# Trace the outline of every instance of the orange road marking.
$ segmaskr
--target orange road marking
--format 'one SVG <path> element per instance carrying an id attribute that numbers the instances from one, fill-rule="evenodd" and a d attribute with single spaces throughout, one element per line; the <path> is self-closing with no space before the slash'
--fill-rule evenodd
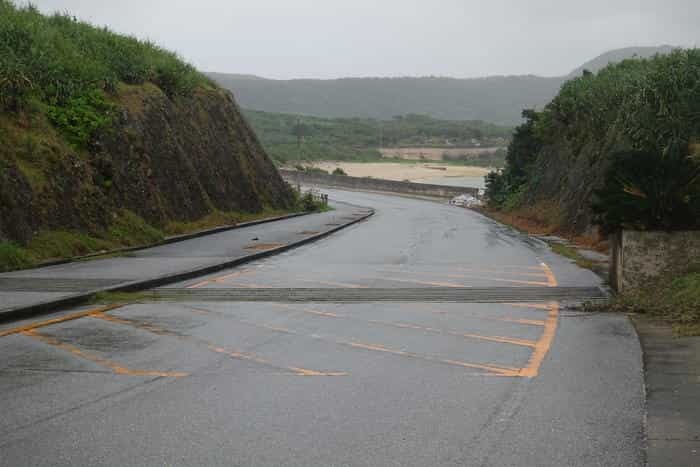
<path id="1" fill-rule="evenodd" d="M 37 339 L 49 345 L 57 347 L 74 355 L 81 358 L 92 362 L 109 369 L 114 373 L 118 375 L 137 376 L 174 377 L 184 377 L 189 375 L 183 372 L 172 372 L 141 370 L 134 370 L 121 366 L 116 363 L 98 356 L 88 353 L 72 345 L 62 342 L 55 338 L 40 334 L 35 330 L 27 330 L 22 332 L 23 335 Z"/>
<path id="2" fill-rule="evenodd" d="M 383 277 L 379 278 L 373 277 L 367 277 L 368 279 L 377 280 L 382 280 L 399 282 L 420 284 L 436 286 L 441 287 L 445 287 L 462 288 L 466 286 L 460 284 L 440 282 L 420 281 L 416 280 L 400 279 Z"/>
<path id="3" fill-rule="evenodd" d="M 559 304 L 554 302 L 550 304 L 550 310 L 545 324 L 545 328 L 540 340 L 536 343 L 535 348 L 526 366 L 520 370 L 519 375 L 524 377 L 533 378 L 538 375 L 539 369 L 551 346 L 556 332 L 558 322 Z"/>
<path id="4" fill-rule="evenodd" d="M 457 272 L 461 271 L 472 272 L 478 272 L 476 273 L 485 272 L 521 276 L 543 277 L 547 276 L 542 272 L 532 272 L 510 271 L 506 271 L 497 269 L 483 268 L 478 268 L 453 267 L 446 269 L 451 269 Z M 408 272 L 419 273 L 429 275 L 443 275 L 443 273 L 422 271 L 410 271 L 400 268 L 387 268 L 385 269 L 381 269 L 377 272 Z M 541 267 L 537 267 L 537 271 L 541 271 Z M 463 276 L 453 276 L 456 277 L 465 277 Z M 448 272 L 447 274 L 452 274 Z"/>
<path id="5" fill-rule="evenodd" d="M 463 268 L 459 268 L 458 270 L 470 272 L 485 272 L 502 274 L 511 275 L 521 276 L 542 277 L 545 275 L 540 272 L 533 272 L 511 271 L 507 271 L 496 269 L 489 269 Z"/>
<path id="6" fill-rule="evenodd" d="M 444 359 L 426 355 L 415 354 L 415 353 L 388 348 L 381 345 L 360 343 L 359 342 L 333 341 L 339 344 L 361 349 L 372 351 L 382 352 L 400 356 L 418 359 L 452 365 L 473 369 L 479 369 L 500 375 L 513 377 L 518 375 L 519 370 L 515 368 L 503 367 L 471 363 L 448 359 Z"/>
<path id="7" fill-rule="evenodd" d="M 345 376 L 348 374 L 344 372 L 323 372 L 296 367 L 285 367 L 276 365 L 263 358 L 250 354 L 228 350 L 221 347 L 210 345 L 208 348 L 214 352 L 226 355 L 232 358 L 246 361 L 250 361 L 262 365 L 291 372 L 297 376 Z"/>
<path id="8" fill-rule="evenodd" d="M 523 319 L 515 318 L 495 318 L 496 320 L 521 324 L 530 325 L 541 326 L 545 326 L 546 321 L 540 320 Z"/>
<path id="9" fill-rule="evenodd" d="M 402 356 L 470 368 L 486 370 L 504 376 L 518 376 L 520 369 L 516 368 L 490 365 L 476 364 L 446 359 L 399 350 L 391 349 L 379 344 L 369 344 L 324 337 L 315 334 L 309 335 L 293 330 L 265 324 L 259 324 L 245 320 L 238 319 L 225 315 L 233 320 L 252 326 L 267 329 L 276 332 L 298 336 L 335 344 L 368 350 L 380 351 Z M 505 339 L 510 343 L 516 343 L 512 340 L 507 338 L 491 338 L 504 342 L 500 339 Z M 524 345 L 521 341 L 515 345 Z M 423 330 L 428 328 L 414 327 Z M 406 327 L 413 327 L 410 325 L 403 325 Z M 460 336 L 468 336 L 461 334 L 456 334 Z M 297 310 L 302 312 L 309 310 Z M 341 318 L 349 319 L 346 316 Z M 478 336 L 480 339 L 484 336 Z"/>
<path id="10" fill-rule="evenodd" d="M 407 271 L 394 271 L 406 274 L 416 274 L 429 276 L 431 275 L 438 276 L 461 279 L 478 279 L 502 282 L 515 283 L 530 285 L 550 285 L 549 282 L 526 281 L 522 280 L 508 279 L 498 278 L 483 276 L 457 275 L 446 274 L 436 273 L 426 273 Z M 466 287 L 463 285 L 456 285 L 459 287 Z M 430 284 L 430 282 L 425 282 L 426 284 Z M 389 280 L 397 280 L 395 279 L 386 279 Z M 415 281 L 421 283 L 421 282 Z"/>
<path id="11" fill-rule="evenodd" d="M 535 347 L 535 342 L 530 340 L 498 336 L 488 336 L 450 331 L 406 323 L 395 322 L 379 320 L 365 320 L 343 315 L 315 310 L 308 308 L 296 308 L 292 306 L 284 304 L 273 304 L 279 307 L 286 308 L 290 310 L 321 316 L 348 320 L 363 323 L 368 323 L 391 327 L 407 329 L 411 329 L 438 334 L 472 339 L 489 341 L 529 347 Z"/>
<path id="12" fill-rule="evenodd" d="M 303 282 L 321 283 L 320 284 L 330 285 L 347 288 L 358 288 L 356 289 L 365 288 L 369 288 L 366 286 L 361 285 L 345 283 L 325 281 L 320 280 L 300 279 L 296 279 Z"/>
<path id="13" fill-rule="evenodd" d="M 26 331 L 30 331 L 49 326 L 69 321 L 75 320 L 94 314 L 103 313 L 125 306 L 124 304 L 115 304 L 100 308 L 74 313 L 51 319 L 37 322 L 23 326 L 2 331 L 0 331 L 0 337 L 4 337 L 10 335 L 22 333 Z"/>
<path id="14" fill-rule="evenodd" d="M 555 276 L 549 266 L 543 262 L 541 262 L 541 265 L 542 269 L 547 277 L 547 285 L 551 287 L 555 287 L 559 284 L 558 283 Z"/>
<path id="15" fill-rule="evenodd" d="M 466 333 L 462 333 L 454 331 L 444 331 L 439 329 L 404 323 L 399 323 L 377 320 L 368 320 L 367 322 L 387 326 L 413 329 L 443 335 L 449 335 L 459 337 L 503 343 L 511 344 L 520 346 L 535 347 L 535 342 L 528 340 L 515 338 L 496 336 L 488 336 Z M 365 322 L 364 320 L 357 320 L 355 321 Z"/>
<path id="16" fill-rule="evenodd" d="M 149 323 L 135 320 L 122 318 L 101 314 L 89 315 L 94 318 L 100 319 L 119 324 L 131 326 L 148 331 L 155 334 L 171 336 L 201 345 L 217 353 L 225 354 L 233 358 L 255 362 L 266 366 L 291 372 L 299 376 L 344 376 L 348 373 L 340 372 L 323 372 L 295 367 L 288 367 L 276 365 L 260 357 L 247 353 L 227 350 L 203 339 L 179 333 L 156 326 Z M 188 307 L 187 308 L 200 313 L 205 311 Z M 285 328 L 274 328 L 279 332 L 285 332 Z"/>
<path id="17" fill-rule="evenodd" d="M 503 303 L 503 305 L 506 305 L 514 307 L 528 308 L 541 310 L 548 311 L 549 309 L 549 305 L 532 303 Z"/>
<path id="18" fill-rule="evenodd" d="M 205 280 L 192 285 L 185 287 L 188 289 L 193 289 L 202 287 L 209 284 L 213 282 L 220 283 L 224 282 L 227 279 L 234 277 L 240 276 L 246 274 L 254 273 L 256 271 L 248 269 L 237 271 L 221 276 Z"/>
<path id="19" fill-rule="evenodd" d="M 463 334 L 464 337 L 483 340 L 509 344 L 521 346 L 532 347 L 532 348 L 536 347 L 536 342 L 529 340 L 516 338 L 496 336 L 487 336 L 471 334 Z"/>
<path id="20" fill-rule="evenodd" d="M 534 266 L 514 265 L 504 265 L 498 267 L 503 268 L 520 269 L 537 270 L 541 270 L 541 266 Z"/>

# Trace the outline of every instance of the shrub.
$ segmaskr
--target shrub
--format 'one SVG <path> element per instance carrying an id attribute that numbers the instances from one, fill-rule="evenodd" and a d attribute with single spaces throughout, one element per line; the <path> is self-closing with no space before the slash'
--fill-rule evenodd
<path id="1" fill-rule="evenodd" d="M 342 168 L 338 167 L 331 173 L 334 175 L 347 176 L 347 174 Z"/>
<path id="2" fill-rule="evenodd" d="M 102 91 L 95 89 L 82 96 L 71 98 L 62 106 L 53 105 L 48 107 L 47 114 L 51 122 L 61 131 L 68 142 L 77 147 L 85 147 L 98 131 L 108 126 L 112 120 L 113 105 L 107 102 Z"/>
<path id="3" fill-rule="evenodd" d="M 670 148 L 663 154 L 647 151 L 629 151 L 615 154 L 611 165 L 607 172 L 605 185 L 597 194 L 593 207 L 597 216 L 596 220 L 608 233 L 623 228 L 642 230 L 683 230 L 700 228 L 700 164 L 688 156 L 685 143 Z"/>
<path id="4" fill-rule="evenodd" d="M 31 266 L 33 263 L 32 259 L 26 250 L 11 242 L 0 242 L 0 272 L 10 271 L 12 270 L 24 268 Z"/>

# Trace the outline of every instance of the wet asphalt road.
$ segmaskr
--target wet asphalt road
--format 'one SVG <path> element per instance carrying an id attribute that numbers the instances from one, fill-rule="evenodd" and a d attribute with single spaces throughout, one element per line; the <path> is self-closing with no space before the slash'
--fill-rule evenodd
<path id="1" fill-rule="evenodd" d="M 643 439 L 644 398 L 640 346 L 626 316 L 572 312 L 566 302 L 514 300 L 513 287 L 598 286 L 596 276 L 549 252 L 544 245 L 471 212 L 437 203 L 380 195 L 330 191 L 331 197 L 377 209 L 375 217 L 318 242 L 271 258 L 178 285 L 191 294 L 166 302 L 132 304 L 0 337 L 0 465 L 110 465 L 477 466 L 635 466 L 644 464 Z M 208 299 L 208 293 L 238 289 L 261 290 L 269 288 L 325 288 L 332 299 L 323 303 L 246 302 Z M 421 299 L 421 289 L 473 287 L 494 289 L 494 303 L 438 303 Z M 407 289 L 405 301 L 333 303 L 332 294 L 335 289 Z"/>

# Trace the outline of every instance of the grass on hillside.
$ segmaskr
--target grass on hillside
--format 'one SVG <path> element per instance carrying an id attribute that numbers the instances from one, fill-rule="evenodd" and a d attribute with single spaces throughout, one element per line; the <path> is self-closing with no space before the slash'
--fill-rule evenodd
<path id="1" fill-rule="evenodd" d="M 131 84 L 153 83 L 171 97 L 187 95 L 198 87 L 214 87 L 211 81 L 173 53 L 163 49 L 153 43 L 114 33 L 105 28 L 99 28 L 78 20 L 66 13 L 58 13 L 48 16 L 41 14 L 37 8 L 31 5 L 21 7 L 8 0 L 0 0 L 0 111 L 18 112 L 26 110 L 41 111 L 64 135 L 66 140 L 78 148 L 85 146 L 93 135 L 111 122 L 112 114 L 109 96 L 115 94 L 120 83 Z"/>
<path id="2" fill-rule="evenodd" d="M 168 235 L 175 235 L 199 231 L 224 225 L 230 225 L 252 220 L 282 215 L 289 212 L 267 209 L 259 213 L 215 212 L 195 222 L 170 222 L 161 230 L 150 225 L 134 213 L 124 210 L 105 231 L 91 234 L 66 230 L 43 231 L 36 234 L 27 246 L 21 246 L 11 242 L 0 242 L 0 272 L 27 268 L 52 260 L 71 258 L 104 252 L 99 258 L 113 256 L 110 252 L 122 248 L 152 245 L 161 241 Z M 301 201 L 298 207 L 301 211 Z"/>
<path id="3" fill-rule="evenodd" d="M 103 231 L 91 234 L 81 232 L 60 230 L 38 232 L 26 247 L 5 241 L 0 242 L 0 272 L 32 267 L 51 260 L 71 258 L 99 253 L 105 253 L 98 258 L 114 256 L 114 250 L 129 247 L 147 246 L 160 242 L 168 235 L 178 235 L 195 232 L 217 227 L 283 215 L 291 212 L 267 208 L 257 213 L 241 212 L 226 212 L 216 211 L 196 221 L 188 222 L 169 222 L 161 229 L 152 226 L 136 214 L 127 210 L 122 210 L 109 227 Z M 315 199 L 310 193 L 302 194 L 297 193 L 294 212 L 325 212 L 333 209 Z"/>

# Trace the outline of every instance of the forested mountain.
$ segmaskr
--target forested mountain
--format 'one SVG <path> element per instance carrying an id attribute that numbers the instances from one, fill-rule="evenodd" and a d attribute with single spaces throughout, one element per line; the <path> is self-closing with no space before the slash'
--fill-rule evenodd
<path id="1" fill-rule="evenodd" d="M 363 118 L 390 119 L 396 115 L 421 114 L 444 120 L 480 120 L 509 125 L 518 124 L 521 120 L 521 111 L 525 108 L 541 108 L 555 96 L 564 82 L 575 75 L 579 76 L 584 68 L 596 72 L 611 61 L 617 61 L 635 56 L 648 57 L 657 52 L 666 54 L 672 47 L 657 47 L 620 49 L 606 53 L 587 63 L 567 76 L 559 77 L 541 77 L 532 75 L 516 76 L 496 76 L 483 78 L 459 79 L 440 77 L 350 78 L 326 80 L 303 79 L 287 80 L 273 80 L 247 75 L 209 73 L 210 77 L 226 88 L 231 89 L 242 107 L 270 112 L 307 115 L 330 118 Z"/>

